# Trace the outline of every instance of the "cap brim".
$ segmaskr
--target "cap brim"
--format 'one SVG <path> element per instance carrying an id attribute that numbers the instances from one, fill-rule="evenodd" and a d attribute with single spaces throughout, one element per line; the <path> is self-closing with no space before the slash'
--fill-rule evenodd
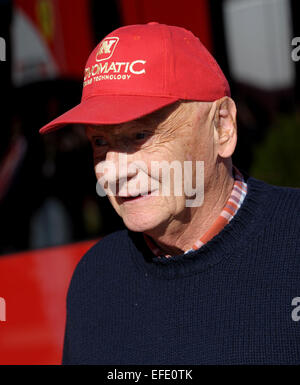
<path id="1" fill-rule="evenodd" d="M 41 128 L 39 132 L 44 134 L 58 129 L 69 124 L 92 124 L 96 125 L 105 124 L 118 124 L 127 122 L 141 117 L 173 103 L 179 100 L 179 98 L 171 97 L 165 97 L 125 95 L 122 96 L 118 95 L 101 95 L 97 96 L 94 96 L 87 99 Z"/>

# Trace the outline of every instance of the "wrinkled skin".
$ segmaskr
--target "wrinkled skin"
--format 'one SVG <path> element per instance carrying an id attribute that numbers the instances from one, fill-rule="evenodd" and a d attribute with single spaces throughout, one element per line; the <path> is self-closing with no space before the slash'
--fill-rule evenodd
<path id="1" fill-rule="evenodd" d="M 111 203 L 126 225 L 131 230 L 148 234 L 159 244 L 162 249 L 171 254 L 178 254 L 190 248 L 216 219 L 227 201 L 233 185 L 231 157 L 236 145 L 236 108 L 232 99 L 225 97 L 214 102 L 178 102 L 137 120 L 117 125 L 86 126 L 86 133 L 92 144 L 96 176 L 98 180 L 104 175 L 105 163 L 110 162 L 116 166 L 117 174 L 109 176 L 105 185 Z M 170 162 L 179 161 L 183 168 L 183 161 L 204 161 L 204 201 L 200 207 L 186 207 L 186 195 L 176 196 L 174 192 L 174 178 L 171 178 L 171 196 L 162 195 L 162 176 L 151 174 L 151 161 L 165 161 Z M 138 181 L 144 196 L 134 200 L 127 199 L 130 186 L 137 186 Z M 119 169 L 120 153 L 127 156 L 126 165 L 135 164 L 139 165 L 139 161 L 144 161 L 143 166 L 135 168 L 123 167 Z M 117 181 L 115 195 L 109 189 L 109 181 Z M 193 177 L 193 187 L 197 186 L 195 166 L 192 174 L 183 177 Z"/>

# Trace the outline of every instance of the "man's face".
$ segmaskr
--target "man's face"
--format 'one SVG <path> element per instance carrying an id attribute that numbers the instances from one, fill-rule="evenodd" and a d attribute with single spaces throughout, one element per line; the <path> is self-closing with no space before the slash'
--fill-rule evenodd
<path id="1" fill-rule="evenodd" d="M 186 206 L 186 196 L 184 192 L 184 178 L 191 178 L 190 182 L 195 184 L 195 160 L 211 163 L 212 152 L 210 150 L 213 138 L 208 126 L 209 103 L 188 102 L 174 104 L 138 120 L 118 125 L 86 126 L 86 132 L 93 149 L 94 163 L 97 179 L 106 190 L 110 201 L 114 208 L 122 218 L 126 226 L 132 231 L 145 232 L 149 234 L 174 228 L 190 221 L 191 213 L 191 208 Z M 171 165 L 173 161 L 184 170 L 184 161 L 193 161 L 192 173 L 180 176 L 171 170 L 169 180 L 162 171 L 158 171 L 157 164 Z M 182 195 L 173 193 L 182 187 Z M 165 186 L 169 182 L 169 188 Z M 115 191 L 110 187 L 114 186 Z"/>

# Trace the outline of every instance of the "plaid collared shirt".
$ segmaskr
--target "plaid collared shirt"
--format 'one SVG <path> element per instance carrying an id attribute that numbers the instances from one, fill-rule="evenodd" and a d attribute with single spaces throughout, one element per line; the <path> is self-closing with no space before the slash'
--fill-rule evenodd
<path id="1" fill-rule="evenodd" d="M 207 231 L 196 241 L 192 247 L 184 252 L 185 254 L 198 249 L 204 244 L 206 243 L 216 235 L 229 223 L 240 207 L 247 193 L 247 184 L 244 180 L 243 176 L 235 166 L 233 166 L 233 171 L 235 182 L 230 196 L 227 202 L 219 216 Z M 143 233 L 145 241 L 152 252 L 155 256 L 160 258 L 163 257 L 169 258 L 173 256 L 165 253 L 150 237 Z"/>

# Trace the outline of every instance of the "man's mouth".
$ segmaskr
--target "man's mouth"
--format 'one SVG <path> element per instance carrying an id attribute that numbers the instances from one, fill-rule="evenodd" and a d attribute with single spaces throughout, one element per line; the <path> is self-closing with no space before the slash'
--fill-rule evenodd
<path id="1" fill-rule="evenodd" d="M 136 195 L 132 195 L 122 196 L 119 195 L 119 198 L 124 202 L 129 202 L 136 201 L 141 199 L 146 198 L 154 194 L 150 190 L 149 192 Z"/>
<path id="2" fill-rule="evenodd" d="M 122 200 L 125 201 L 125 202 L 138 200 L 146 196 L 144 195 L 140 195 L 136 196 L 133 196 L 121 197 Z"/>

